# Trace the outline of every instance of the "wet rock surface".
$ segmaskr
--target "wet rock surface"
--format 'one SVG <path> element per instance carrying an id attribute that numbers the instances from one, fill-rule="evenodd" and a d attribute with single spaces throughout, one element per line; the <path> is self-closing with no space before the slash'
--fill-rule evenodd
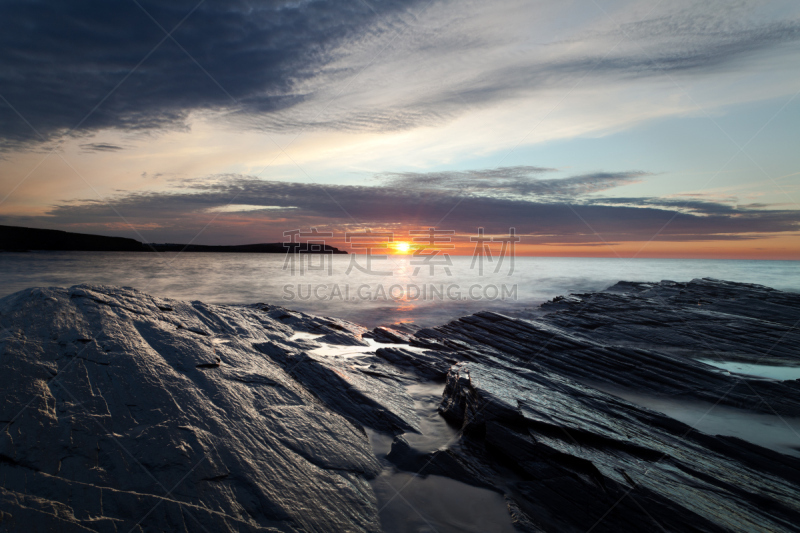
<path id="1" fill-rule="evenodd" d="M 594 384 L 610 384 L 627 390 L 714 402 L 747 410 L 797 416 L 800 412 L 800 383 L 732 375 L 697 361 L 701 358 L 796 364 L 798 334 L 793 328 L 800 319 L 800 296 L 763 287 L 697 279 L 690 283 L 620 283 L 605 292 L 559 298 L 542 306 L 547 313 L 535 320 L 523 320 L 492 313 L 479 313 L 440 327 L 418 330 L 410 345 L 434 349 L 427 354 L 448 354 L 463 359 L 449 369 L 440 412 L 462 430 L 458 441 L 423 460 L 397 438 L 390 454 L 400 466 L 502 489 L 513 501 L 509 506 L 519 531 L 635 531 L 658 528 L 670 531 L 800 531 L 800 460 L 733 437 L 705 435 L 676 420 L 598 390 Z M 418 360 L 427 376 L 442 364 Z"/>
<path id="2" fill-rule="evenodd" d="M 761 286 L 705 279 L 689 282 L 633 283 L 621 282 L 604 292 L 559 297 L 540 308 L 548 314 L 536 319 L 518 319 L 491 312 L 478 313 L 439 327 L 419 330 L 410 344 L 440 351 L 458 353 L 461 359 L 474 361 L 499 360 L 533 370 L 547 370 L 583 382 L 710 402 L 760 412 L 796 417 L 800 411 L 800 381 L 740 380 L 700 360 L 735 361 L 800 366 L 800 330 L 795 328 L 800 317 L 800 294 L 782 292 Z"/>
<path id="3" fill-rule="evenodd" d="M 466 435 L 457 455 L 463 465 L 483 465 L 483 478 L 489 482 L 510 466 L 516 475 L 508 490 L 530 522 L 543 530 L 622 531 L 661 527 L 669 531 L 742 531 L 795 530 L 800 511 L 800 460 L 729 437 L 705 435 L 665 416 L 553 374 L 497 368 L 470 362 L 454 366 L 449 376 L 441 411 L 450 419 L 463 425 Z"/>
<path id="4" fill-rule="evenodd" d="M 372 330 L 338 319 L 313 316 L 270 305 L 224 306 L 161 299 L 130 289 L 81 285 L 67 289 L 31 289 L 0 299 L 0 388 L 3 392 L 0 443 L 0 530 L 131 531 L 395 531 L 431 527 L 440 531 L 515 527 L 519 531 L 799 531 L 800 517 L 800 460 L 734 437 L 704 434 L 679 421 L 604 391 L 612 389 L 719 404 L 751 413 L 800 416 L 799 383 L 730 374 L 701 360 L 798 365 L 800 295 L 715 280 L 696 280 L 689 283 L 620 283 L 604 292 L 565 296 L 544 304 L 535 320 L 484 312 L 435 328 L 389 327 Z M 475 507 L 486 506 L 488 521 L 475 518 Z M 400 500 L 413 502 L 414 510 L 389 505 Z M 449 509 L 437 518 L 423 507 Z M 396 522 L 406 509 L 411 516 L 407 525 Z M 374 444 L 377 434 L 385 445 L 380 453 Z"/>
<path id="5" fill-rule="evenodd" d="M 361 423 L 350 417 L 364 414 L 324 402 L 331 397 L 353 398 L 352 403 L 366 403 L 367 393 L 359 396 L 358 370 L 347 368 L 354 385 L 346 388 L 332 365 L 315 369 L 316 361 L 301 354 L 319 344 L 310 340 L 291 340 L 297 329 L 341 336 L 360 327 L 298 314 L 281 320 L 283 313 L 158 299 L 131 289 L 80 286 L 69 289 L 31 289 L 0 299 L 0 388 L 3 392 L 0 443 L 0 529 L 9 530 L 33 529 L 75 531 L 279 531 L 380 531 L 375 499 L 368 481 L 381 471 Z M 372 399 L 391 394 L 386 420 L 410 427 L 414 423 L 401 421 L 404 398 L 388 385 L 376 392 L 380 379 L 370 375 Z"/>

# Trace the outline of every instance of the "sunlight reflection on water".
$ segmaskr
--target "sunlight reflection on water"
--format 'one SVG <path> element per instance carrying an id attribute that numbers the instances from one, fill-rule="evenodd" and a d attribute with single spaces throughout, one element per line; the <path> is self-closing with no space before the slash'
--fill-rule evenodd
<path id="1" fill-rule="evenodd" d="M 68 286 L 84 283 L 130 286 L 158 296 L 215 303 L 271 303 L 315 314 L 341 317 L 369 326 L 406 322 L 430 326 L 485 309 L 513 312 L 533 307 L 556 296 L 574 292 L 586 292 L 605 289 L 620 280 L 637 281 L 657 281 L 664 279 L 688 281 L 699 276 L 762 284 L 784 290 L 800 291 L 800 274 L 794 261 L 734 261 L 712 260 L 570 258 L 516 258 L 513 275 L 507 276 L 506 265 L 500 273 L 486 272 L 483 277 L 470 267 L 471 257 L 452 257 L 451 277 L 439 269 L 432 278 L 425 269 L 415 277 L 408 256 L 395 256 L 381 268 L 392 269 L 394 276 L 376 277 L 354 270 L 346 276 L 350 258 L 345 255 L 331 256 L 333 276 L 328 276 L 326 271 L 307 272 L 302 276 L 283 269 L 283 254 L 151 253 L 65 252 L 32 252 L 28 253 L 0 253 L 0 296 L 33 286 Z M 517 300 L 470 300 L 467 289 L 474 284 L 518 286 Z M 459 297 L 430 300 L 412 299 L 406 294 L 409 285 L 458 286 Z M 320 287 L 318 294 L 328 299 L 298 299 L 298 283 L 305 298 L 310 287 Z M 403 297 L 395 301 L 388 295 L 393 284 L 404 288 Z M 367 284 L 371 299 L 358 298 L 357 288 Z M 295 299 L 287 299 L 286 285 L 291 286 Z M 386 298 L 379 297 L 378 285 L 382 285 Z M 341 297 L 335 297 L 334 284 L 341 290 Z"/>

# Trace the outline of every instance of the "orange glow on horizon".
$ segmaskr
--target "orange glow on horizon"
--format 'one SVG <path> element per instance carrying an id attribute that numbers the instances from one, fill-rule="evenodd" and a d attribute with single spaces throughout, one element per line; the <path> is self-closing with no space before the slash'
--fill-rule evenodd
<path id="1" fill-rule="evenodd" d="M 607 243 L 600 242 L 596 243 L 525 243 L 525 237 L 515 246 L 514 255 L 518 257 L 567 257 L 612 258 L 719 259 L 762 260 L 800 260 L 800 235 L 793 234 L 779 236 L 737 240 L 675 241 L 630 241 Z M 469 242 L 467 236 L 462 240 L 453 240 L 454 248 L 440 251 L 453 256 L 472 256 L 475 251 L 475 243 Z M 387 251 L 373 250 L 373 253 L 407 254 L 418 247 L 405 241 L 392 242 Z M 349 253 L 362 253 L 365 251 L 351 249 L 347 242 L 331 242 L 330 244 Z M 495 245 L 490 247 L 493 256 L 498 256 L 501 247 Z"/>
<path id="2" fill-rule="evenodd" d="M 411 250 L 411 246 L 408 242 L 404 241 L 393 242 L 391 247 L 395 254 L 407 254 Z"/>

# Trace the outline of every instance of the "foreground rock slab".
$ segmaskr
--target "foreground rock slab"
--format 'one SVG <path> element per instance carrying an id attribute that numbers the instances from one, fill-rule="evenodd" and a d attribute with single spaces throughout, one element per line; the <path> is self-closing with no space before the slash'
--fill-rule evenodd
<path id="1" fill-rule="evenodd" d="M 318 398 L 313 379 L 299 380 L 292 376 L 331 373 L 330 367 L 315 368 L 315 359 L 299 355 L 318 344 L 296 338 L 297 330 L 336 334 L 360 342 L 352 332 L 360 327 L 345 322 L 296 314 L 280 319 L 281 314 L 256 308 L 237 308 L 158 299 L 131 289 L 80 286 L 69 289 L 31 289 L 0 299 L 0 389 L 4 395 L 0 415 L 0 529 L 9 530 L 118 531 L 380 531 L 376 502 L 368 481 L 381 470 L 362 426 Z M 402 398 L 392 396 L 395 410 L 402 411 Z M 335 395 L 336 382 L 324 382 Z"/>
<path id="2" fill-rule="evenodd" d="M 449 486 L 493 491 L 518 531 L 800 531 L 800 459 L 729 436 L 704 434 L 664 414 L 628 401 L 617 391 L 725 406 L 738 412 L 783 420 L 800 415 L 800 382 L 734 375 L 706 363 L 710 360 L 798 366 L 800 296 L 757 286 L 706 279 L 683 283 L 620 283 L 606 291 L 557 298 L 527 317 L 481 312 L 436 328 L 367 329 L 340 319 L 313 316 L 270 305 L 220 306 L 160 299 L 132 289 L 92 286 L 25 290 L 0 300 L 0 531 L 380 531 L 380 507 L 371 483 L 386 471 L 448 477 Z M 377 459 L 366 430 L 384 434 L 385 449 Z M 448 430 L 425 445 L 431 415 Z M 443 392 L 439 400 L 420 400 L 419 388 Z"/>

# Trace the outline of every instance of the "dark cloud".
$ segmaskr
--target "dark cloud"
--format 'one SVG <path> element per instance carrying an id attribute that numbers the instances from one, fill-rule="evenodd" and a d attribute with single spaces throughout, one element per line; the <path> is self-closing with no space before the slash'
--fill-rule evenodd
<path id="1" fill-rule="evenodd" d="M 96 152 L 113 152 L 123 150 L 124 148 L 120 146 L 106 143 L 89 143 L 85 144 L 81 144 L 80 147 L 83 151 Z"/>
<path id="2" fill-rule="evenodd" d="M 407 9 L 415 0 L 389 0 L 372 3 L 374 10 L 359 1 L 312 1 L 293 2 L 263 1 L 181 0 L 162 2 L 139 0 L 143 10 L 134 2 L 109 2 L 100 0 L 36 1 L 11 0 L 0 3 L 0 95 L 0 135 L 6 148 L 39 138 L 25 120 L 46 138 L 77 126 L 89 131 L 104 127 L 135 129 L 183 127 L 189 111 L 208 109 L 230 109 L 246 113 L 263 113 L 285 108 L 307 97 L 298 84 L 315 75 L 331 58 L 330 51 L 343 41 L 367 30 L 381 31 L 375 20 Z M 148 15 L 169 32 L 180 24 L 173 34 L 176 45 Z"/>
<path id="3" fill-rule="evenodd" d="M 283 131 L 304 128 L 368 131 L 399 130 L 451 120 L 468 109 L 558 86 L 573 86 L 578 75 L 633 77 L 670 72 L 706 72 L 758 51 L 799 41 L 800 21 L 755 21 L 748 12 L 696 6 L 691 10 L 628 23 L 612 31 L 584 34 L 575 40 L 591 53 L 557 55 L 559 60 L 522 56 L 491 66 L 463 70 L 457 80 L 440 80 L 430 72 L 418 73 L 420 78 L 434 77 L 439 82 L 417 94 L 388 103 L 356 105 L 343 108 L 294 112 L 297 104 L 314 100 L 333 81 L 344 79 L 367 67 L 378 51 L 368 54 L 368 62 L 349 62 L 336 55 L 343 46 L 385 33 L 398 36 L 405 27 L 402 17 L 430 5 L 426 0 L 387 0 L 366 4 L 357 0 L 264 1 L 224 0 L 155 2 L 151 0 L 137 2 L 110 2 L 98 0 L 7 0 L 0 5 L 0 150 L 14 149 L 40 139 L 31 126 L 47 139 L 77 126 L 80 133 L 107 127 L 138 131 L 162 128 L 186 129 L 189 112 L 206 110 L 221 111 L 241 126 Z M 427 36 L 401 60 L 413 62 L 415 53 L 428 59 L 451 53 L 454 46 L 465 46 L 465 59 L 474 54 L 489 54 L 502 35 L 474 36 L 449 35 L 444 20 L 441 35 Z M 618 38 L 627 45 L 610 54 L 610 48 Z M 174 31 L 175 44 L 159 26 Z"/>
<path id="4" fill-rule="evenodd" d="M 589 243 L 581 242 L 576 243 L 543 243 L 549 246 L 570 247 L 593 247 L 612 246 L 616 246 L 622 243 L 616 242 L 593 242 Z"/>
<path id="5" fill-rule="evenodd" d="M 321 226 L 344 232 L 344 228 L 432 226 L 473 234 L 480 225 L 488 232 L 501 233 L 514 226 L 528 243 L 562 243 L 648 241 L 655 235 L 657 240 L 674 241 L 739 240 L 770 234 L 800 231 L 800 212 L 785 210 L 761 210 L 702 202 L 693 205 L 695 212 L 677 211 L 671 201 L 656 199 L 605 199 L 602 205 L 589 199 L 574 198 L 570 204 L 561 200 L 519 199 L 465 195 L 453 190 L 308 184 L 266 181 L 240 176 L 222 176 L 209 183 L 188 183 L 180 190 L 170 193 L 137 192 L 119 195 L 108 204 L 93 200 L 65 203 L 53 208 L 48 216 L 30 222 L 103 227 L 113 223 L 120 227 L 120 214 L 133 225 L 152 228 L 141 231 L 152 241 L 190 239 L 214 217 L 216 210 L 231 203 L 270 206 L 270 209 L 237 214 L 238 219 L 224 218 L 235 216 L 228 213 L 203 236 L 202 243 L 234 238 L 238 242 L 257 240 L 280 240 L 283 230 L 298 227 Z"/>
<path id="6" fill-rule="evenodd" d="M 503 167 L 495 169 L 456 171 L 429 172 L 425 173 L 411 172 L 386 172 L 374 176 L 388 186 L 398 188 L 453 189 L 463 191 L 497 189 L 506 189 L 514 183 L 535 180 L 537 175 L 548 172 L 556 171 L 558 169 L 529 166 L 517 166 L 513 167 Z"/>
<path id="7" fill-rule="evenodd" d="M 595 173 L 564 178 L 550 179 L 541 179 L 536 176 L 557 169 L 527 166 L 516 166 L 482 170 L 452 171 L 421 173 L 410 172 L 381 174 L 377 177 L 383 180 L 387 186 L 404 189 L 433 189 L 457 191 L 463 194 L 476 194 L 482 196 L 516 197 L 537 196 L 572 197 L 585 195 L 640 181 L 650 173 L 639 171 L 612 173 Z"/>

